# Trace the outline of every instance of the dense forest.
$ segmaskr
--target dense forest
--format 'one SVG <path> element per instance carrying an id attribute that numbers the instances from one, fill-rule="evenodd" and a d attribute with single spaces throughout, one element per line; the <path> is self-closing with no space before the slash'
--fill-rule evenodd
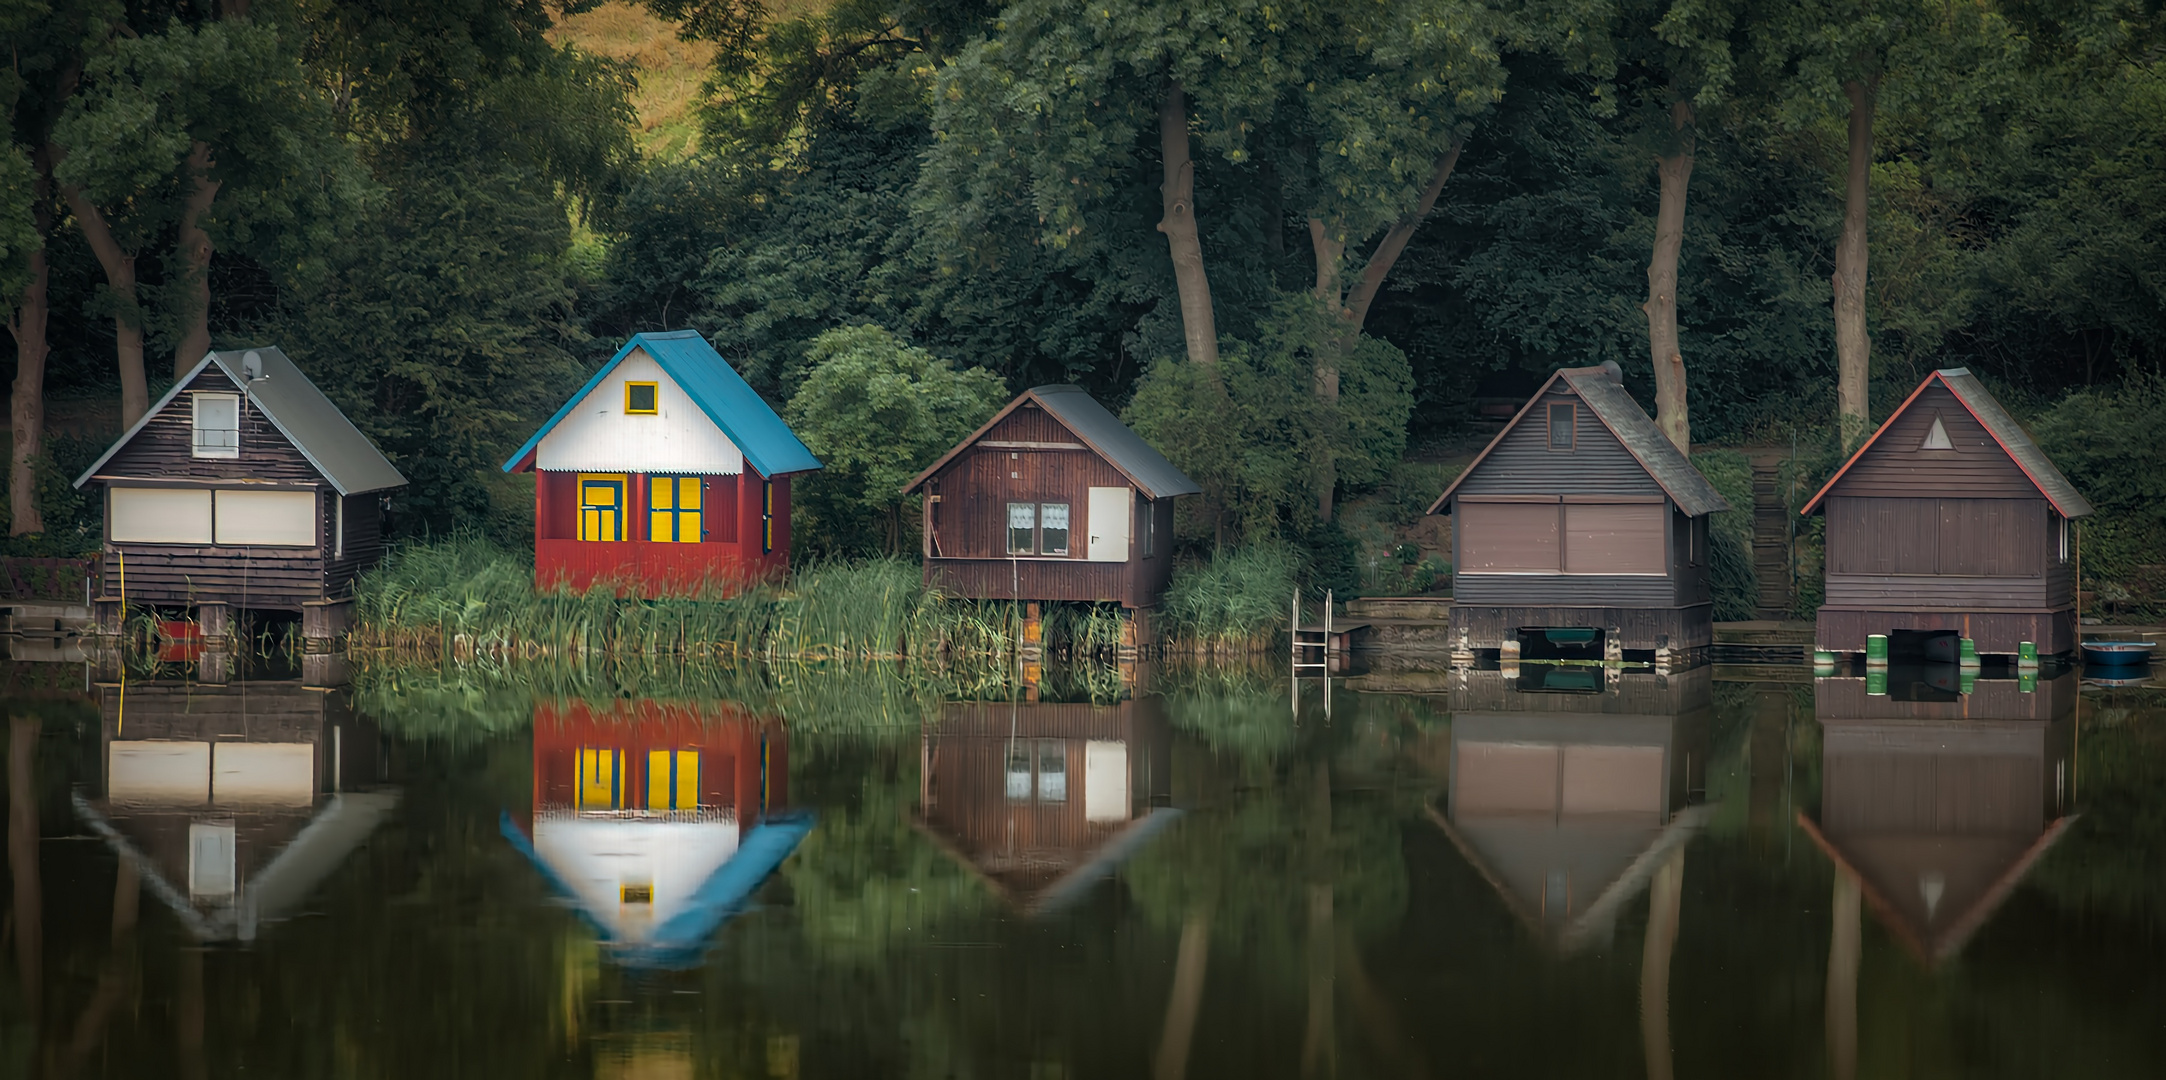
<path id="1" fill-rule="evenodd" d="M 54 555 L 95 547 L 96 511 L 68 486 L 78 470 L 209 347 L 280 344 L 413 479 L 394 509 L 407 536 L 473 529 L 512 539 L 531 521 L 530 498 L 496 466 L 631 331 L 697 327 L 789 418 L 830 468 L 802 492 L 799 543 L 822 553 L 912 549 L 899 483 L 1021 387 L 1073 381 L 1100 396 L 1204 484 L 1182 530 L 1192 545 L 1278 538 L 1329 555 L 1348 499 L 1419 504 L 1433 473 L 1554 367 L 1615 361 L 1665 432 L 1684 447 L 1784 446 L 1809 474 L 1858 440 L 1933 367 L 1980 373 L 2100 506 L 2086 579 L 2141 605 L 2165 586 L 2166 459 L 2153 432 L 2166 420 L 2166 14 L 2157 0 L 1798 0 L 1379 0 L 1362 4 L 861 0 L 570 0 L 0 0 L 12 145 L 0 157 L 0 277 L 14 343 L 10 551 Z"/>

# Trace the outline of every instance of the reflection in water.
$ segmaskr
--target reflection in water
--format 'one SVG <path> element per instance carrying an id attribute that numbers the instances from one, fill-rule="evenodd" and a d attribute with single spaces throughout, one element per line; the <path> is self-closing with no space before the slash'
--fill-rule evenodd
<path id="1" fill-rule="evenodd" d="M 372 724 L 350 713 L 341 694 L 310 688 L 298 681 L 241 681 L 224 685 L 162 681 L 100 687 L 100 771 L 74 800 L 78 816 L 141 873 L 146 886 L 178 916 L 197 941 L 253 940 L 262 923 L 290 912 L 363 841 L 398 801 L 396 792 L 378 789 L 377 737 Z"/>
<path id="2" fill-rule="evenodd" d="M 1869 686 L 1769 670 L 1606 674 L 1522 665 L 1519 672 L 1391 673 L 1405 694 L 1339 690 L 1327 717 L 1314 683 L 1295 723 L 1285 679 L 1183 674 L 1098 703 L 943 702 L 887 672 L 878 697 L 849 670 L 788 672 L 793 694 L 651 700 L 594 676 L 586 704 L 471 681 L 365 700 L 428 703 L 427 723 L 347 714 L 343 696 L 276 685 L 135 684 L 72 697 L 53 679 L 9 706 L 10 907 L 0 927 L 12 972 L 0 985 L 0 1075 L 71 1076 L 693 1077 L 958 1076 L 1346 1077 L 2048 1075 L 2149 1077 L 2166 1073 L 2156 828 L 2166 779 L 2166 703 L 2146 690 L 2086 694 L 2082 815 L 2076 818 L 2075 686 L 2065 678 L 1957 680 L 1953 700 L 1932 676 Z M 397 787 L 399 797 L 366 832 L 341 839 L 327 808 Z"/>
<path id="3" fill-rule="evenodd" d="M 583 702 L 539 704 L 534 715 L 532 803 L 520 821 L 506 811 L 501 831 L 593 925 L 616 960 L 636 967 L 689 967 L 697 963 L 712 934 L 797 847 L 811 827 L 810 815 L 780 813 L 787 802 L 787 738 L 779 721 L 753 717 L 731 704 L 698 706 L 617 700 L 600 709 Z"/>
<path id="4" fill-rule="evenodd" d="M 1613 688 L 1596 693 L 1572 680 L 1552 678 L 1544 665 L 1524 665 L 1517 679 L 1497 670 L 1462 670 L 1450 693 L 1453 712 L 1448 810 L 1437 822 L 1526 925 L 1567 952 L 1610 938 L 1619 909 L 1650 882 L 1703 823 L 1706 809 L 1687 805 L 1706 766 L 1712 668 L 1675 673 L 1625 672 Z"/>

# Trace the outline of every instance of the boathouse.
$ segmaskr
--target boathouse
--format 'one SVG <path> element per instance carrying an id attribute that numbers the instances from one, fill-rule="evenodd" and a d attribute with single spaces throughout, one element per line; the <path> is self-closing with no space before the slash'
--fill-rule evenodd
<path id="1" fill-rule="evenodd" d="M 1171 741 L 1159 698 L 1109 704 L 1033 702 L 956 702 L 945 705 L 942 719 L 924 731 L 917 827 L 1000 898 L 1025 914 L 1049 912 L 1071 903 L 1137 851 L 1179 814 L 1171 804 Z"/>
<path id="2" fill-rule="evenodd" d="M 715 929 L 745 906 L 751 895 L 811 830 L 809 814 L 787 812 L 787 737 L 780 720 L 756 716 L 734 704 L 616 700 L 602 707 L 579 702 L 537 704 L 534 714 L 532 803 L 523 815 L 502 814 L 500 831 L 591 924 L 614 960 L 629 967 L 681 968 L 696 965 Z"/>
<path id="3" fill-rule="evenodd" d="M 1958 638 L 1971 638 L 1980 654 L 2017 655 L 2028 641 L 2044 656 L 2076 649 L 2074 557 L 2069 522 L 2090 513 L 2092 508 L 1967 368 L 1932 372 L 1803 508 L 1803 515 L 1826 514 L 1825 601 L 1818 614 L 1816 636 L 1820 649 L 1841 653 L 1863 653 L 1869 635 L 1889 635 L 1891 652 L 1954 660 Z"/>
<path id="4" fill-rule="evenodd" d="M 117 633 L 122 604 L 196 608 L 208 637 L 225 634 L 218 607 L 296 612 L 349 599 L 354 579 L 381 558 L 387 493 L 406 484 L 405 478 L 279 348 L 210 352 L 75 481 L 76 488 L 97 484 L 106 500 L 100 625 Z"/>
<path id="5" fill-rule="evenodd" d="M 535 473 L 535 587 L 587 589 L 599 580 L 654 596 L 714 586 L 729 589 L 786 572 L 790 545 L 790 477 L 823 467 L 776 413 L 695 330 L 636 334 L 503 465 L 504 471 Z"/>
<path id="6" fill-rule="evenodd" d="M 1452 515 L 1454 579 L 1448 634 L 1454 650 L 1491 649 L 1617 658 L 1621 652 L 1696 649 L 1712 645 L 1708 517 L 1730 506 L 1625 391 L 1614 365 L 1557 370 L 1428 511 Z"/>
<path id="7" fill-rule="evenodd" d="M 1170 578 L 1174 499 L 1201 492 L 1195 483 L 1078 386 L 1058 385 L 1028 389 L 905 486 L 904 494 L 923 494 L 924 582 L 958 596 L 977 599 L 1114 602 L 1130 608 L 1154 607 Z"/>

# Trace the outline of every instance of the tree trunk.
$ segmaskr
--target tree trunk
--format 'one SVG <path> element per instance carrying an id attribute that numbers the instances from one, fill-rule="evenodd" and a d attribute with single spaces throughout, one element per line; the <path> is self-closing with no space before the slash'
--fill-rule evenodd
<path id="1" fill-rule="evenodd" d="M 1644 940 L 1640 989 L 1640 1006 L 1643 1047 L 1648 1080 L 1672 1080 L 1674 1073 L 1668 1005 L 1669 967 L 1679 927 L 1685 848 L 1677 847 L 1655 873 L 1650 884 L 1648 926 Z"/>
<path id="2" fill-rule="evenodd" d="M 208 212 L 222 184 L 210 177 L 211 151 L 209 144 L 199 141 L 193 144 L 186 166 L 191 189 L 184 206 L 178 229 L 177 247 L 186 268 L 184 282 L 187 326 L 173 356 L 174 378 L 179 379 L 211 350 L 207 315 L 210 304 L 209 268 L 214 249 L 211 239 L 200 226 L 201 217 Z"/>
<path id="3" fill-rule="evenodd" d="M 101 213 L 79 188 L 65 187 L 62 192 L 86 239 L 103 268 L 116 306 L 114 313 L 117 361 L 122 388 L 122 428 L 132 427 L 148 410 L 147 381 L 144 365 L 143 334 L 137 302 L 134 256 L 123 251 Z"/>
<path id="4" fill-rule="evenodd" d="M 1660 194 L 1654 246 L 1647 273 L 1649 293 L 1643 308 L 1648 320 L 1650 351 L 1655 378 L 1658 427 L 1683 454 L 1690 454 L 1690 432 L 1685 365 L 1681 355 L 1677 317 L 1678 269 L 1689 180 L 1694 163 L 1694 115 L 1690 103 L 1678 99 L 1672 107 L 1674 141 L 1672 154 L 1657 158 Z"/>
<path id="5" fill-rule="evenodd" d="M 1868 383 L 1870 346 L 1865 311 L 1867 268 L 1867 205 L 1872 147 L 1873 89 L 1862 81 L 1850 81 L 1842 88 L 1850 101 L 1845 211 L 1832 280 L 1838 366 L 1838 420 L 1845 452 L 1861 444 L 1869 429 Z"/>
<path id="6" fill-rule="evenodd" d="M 1366 316 L 1388 275 L 1413 235 L 1434 205 L 1455 167 L 1464 145 L 1464 140 L 1454 140 L 1437 163 L 1431 179 L 1416 207 L 1396 222 L 1371 254 L 1352 293 L 1347 299 L 1344 316 L 1357 330 L 1365 324 Z"/>
<path id="7" fill-rule="evenodd" d="M 1185 919 L 1179 944 L 1172 991 L 1169 998 L 1161 1042 L 1154 1060 L 1154 1080 L 1181 1080 L 1185 1075 L 1207 970 L 1212 913 L 1210 903 L 1198 903 Z"/>
<path id="8" fill-rule="evenodd" d="M 1839 868 L 1834 880 L 1830 953 L 1826 984 L 1825 1009 L 1826 1038 L 1830 1080 L 1853 1080 L 1856 1075 L 1857 1041 L 1857 986 L 1861 949 L 1861 888 L 1857 879 Z"/>
<path id="9" fill-rule="evenodd" d="M 1339 275 L 1345 244 L 1343 238 L 1334 236 L 1321 218 L 1311 217 L 1308 222 L 1316 268 L 1314 294 L 1336 320 L 1344 321 L 1347 314 L 1342 302 Z M 1314 351 L 1313 393 L 1327 422 L 1335 418 L 1340 395 L 1340 360 L 1358 336 L 1358 327 L 1331 335 L 1331 340 L 1316 343 Z M 1329 522 L 1334 511 L 1336 474 L 1333 450 L 1336 439 L 1327 439 L 1314 450 L 1316 473 L 1315 479 L 1316 513 L 1319 522 Z"/>
<path id="10" fill-rule="evenodd" d="M 1194 170 L 1187 124 L 1185 93 L 1180 82 L 1168 84 L 1159 116 L 1164 174 L 1162 189 L 1163 218 L 1156 228 L 1167 236 L 1174 267 L 1188 358 L 1194 362 L 1216 366 L 1218 355 L 1214 313 L 1193 206 Z"/>
<path id="11" fill-rule="evenodd" d="M 47 333 L 49 310 L 49 267 L 43 246 L 29 255 L 31 281 L 8 325 L 18 350 L 18 364 L 11 397 L 12 444 L 9 477 L 11 536 L 42 532 L 44 527 L 38 502 L 35 467 L 42 450 L 43 382 L 49 348 Z M 40 238 L 50 233 L 49 214 L 39 213 Z"/>
<path id="12" fill-rule="evenodd" d="M 1332 789 L 1329 763 L 1315 764 L 1310 796 L 1311 808 L 1305 830 L 1308 885 L 1307 922 L 1307 1021 L 1302 1057 L 1303 1080 L 1327 1080 L 1335 1075 L 1337 1060 L 1335 1008 L 1336 984 L 1334 878 L 1336 868 L 1332 859 Z"/>
<path id="13" fill-rule="evenodd" d="M 13 888 L 12 934 L 14 941 L 26 1022 L 34 1039 L 42 1043 L 42 893 L 39 856 L 39 811 L 36 784 L 36 760 L 41 723 L 33 717 L 10 717 L 8 856 Z"/>

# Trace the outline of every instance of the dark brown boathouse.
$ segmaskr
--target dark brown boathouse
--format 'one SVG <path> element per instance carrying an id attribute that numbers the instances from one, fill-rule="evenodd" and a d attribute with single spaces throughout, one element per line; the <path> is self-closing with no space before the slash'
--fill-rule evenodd
<path id="1" fill-rule="evenodd" d="M 1712 644 L 1707 517 L 1730 506 L 1664 435 L 1621 385 L 1614 365 L 1558 370 L 1429 509 L 1453 516 L 1454 599 L 1447 632 L 1454 648 L 1493 649 L 1556 644 L 1613 655 L 1622 650 L 1698 649 Z"/>
<path id="2" fill-rule="evenodd" d="M 2069 520 L 2090 514 L 2092 508 L 1967 368 L 1933 372 L 1803 508 L 1803 514 L 1826 513 L 1826 598 L 1816 623 L 1819 648 L 1840 653 L 1863 652 L 1869 635 L 1889 635 L 1892 652 L 1953 652 L 1954 638 L 1971 638 L 1980 654 L 2018 655 L 2022 642 L 2033 642 L 2042 656 L 2076 648 L 2075 588 Z"/>
<path id="3" fill-rule="evenodd" d="M 923 493 L 924 582 L 966 598 L 1109 602 L 1140 609 L 1155 605 L 1170 576 L 1174 498 L 1200 493 L 1196 484 L 1078 386 L 1056 385 L 1030 388 L 904 487 L 905 494 Z"/>
<path id="4" fill-rule="evenodd" d="M 101 623 L 116 631 L 121 604 L 200 608 L 205 605 L 295 612 L 349 598 L 354 579 L 382 556 L 384 494 L 407 483 L 404 477 L 281 350 L 266 348 L 209 353 L 74 482 L 76 487 L 98 484 L 105 499 Z M 206 634 L 223 634 L 206 618 Z"/>

